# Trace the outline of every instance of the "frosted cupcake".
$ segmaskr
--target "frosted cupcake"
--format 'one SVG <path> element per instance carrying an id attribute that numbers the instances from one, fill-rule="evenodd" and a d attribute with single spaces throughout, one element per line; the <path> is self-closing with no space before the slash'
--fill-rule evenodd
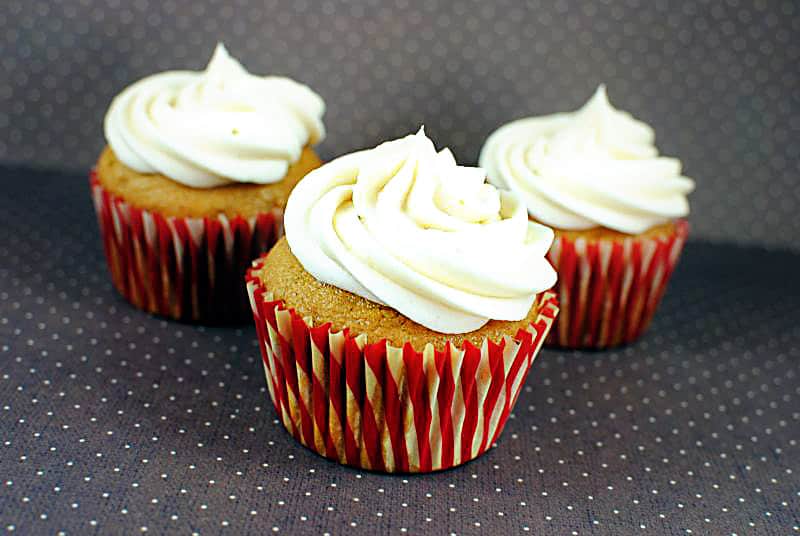
<path id="1" fill-rule="evenodd" d="M 485 452 L 499 435 L 558 309 L 550 289 L 557 275 L 544 257 L 554 237 L 550 229 L 529 221 L 524 204 L 516 194 L 499 191 L 486 183 L 482 169 L 458 166 L 448 149 L 437 153 L 431 141 L 422 132 L 338 158 L 307 175 L 292 192 L 285 213 L 286 236 L 248 273 L 248 283 L 270 396 L 285 427 L 305 446 L 340 463 L 385 472 L 427 472 L 459 465 Z"/>
<path id="2" fill-rule="evenodd" d="M 579 111 L 516 120 L 501 127 L 488 138 L 478 159 L 492 183 L 515 192 L 525 200 L 531 219 L 554 228 L 556 237 L 548 257 L 559 273 L 557 289 L 561 312 L 547 344 L 573 348 L 602 348 L 632 341 L 641 335 L 649 325 L 687 237 L 688 194 L 694 189 L 693 181 L 683 176 L 679 159 L 660 156 L 654 144 L 654 132 L 649 126 L 610 105 L 604 86 L 600 86 L 593 97 Z"/>
<path id="3" fill-rule="evenodd" d="M 311 147 L 324 137 L 322 98 L 305 86 L 286 78 L 256 76 L 249 73 L 219 45 L 205 71 L 170 71 L 149 76 L 128 87 L 113 100 L 104 119 L 107 144 L 91 175 L 92 191 L 110 272 L 115 286 L 133 305 L 150 312 L 183 320 L 207 323 L 241 322 L 250 316 L 249 302 L 240 281 L 253 259 L 270 248 L 282 234 L 283 211 L 290 192 L 298 180 L 321 163 Z"/>

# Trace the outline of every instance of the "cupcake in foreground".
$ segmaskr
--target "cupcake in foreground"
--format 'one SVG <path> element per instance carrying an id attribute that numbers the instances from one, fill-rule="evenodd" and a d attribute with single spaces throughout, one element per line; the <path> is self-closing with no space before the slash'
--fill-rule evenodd
<path id="1" fill-rule="evenodd" d="M 290 195 L 285 217 L 286 235 L 269 254 L 255 262 L 247 278 L 270 396 L 284 425 L 296 439 L 319 454 L 348 465 L 384 472 L 429 472 L 459 465 L 484 453 L 498 437 L 558 309 L 551 289 L 557 276 L 545 257 L 554 237 L 550 229 L 529 221 L 523 202 L 516 194 L 499 191 L 485 182 L 483 169 L 458 166 L 449 150 L 437 151 L 421 129 L 420 133 L 338 158 L 307 175 Z"/>
<path id="2" fill-rule="evenodd" d="M 554 228 L 555 240 L 548 257 L 558 272 L 557 291 L 561 314 L 546 343 L 569 348 L 603 348 L 633 341 L 645 331 L 661 298 L 688 234 L 688 223 L 683 219 L 689 212 L 687 196 L 694 188 L 693 181 L 683 176 L 679 159 L 660 156 L 654 144 L 654 132 L 650 127 L 610 105 L 604 86 L 600 86 L 593 97 L 579 111 L 516 120 L 500 128 L 489 137 L 480 154 L 479 163 L 486 171 L 490 182 L 519 194 L 526 201 L 531 219 Z"/>
<path id="3" fill-rule="evenodd" d="M 219 44 L 205 71 L 170 71 L 149 76 L 128 87 L 112 101 L 104 120 L 107 143 L 91 175 L 91 186 L 110 272 L 115 286 L 133 305 L 150 312 L 182 320 L 206 323 L 242 322 L 250 316 L 249 303 L 241 281 L 252 260 L 270 248 L 282 234 L 283 209 L 294 184 L 321 163 L 311 146 L 324 138 L 324 102 L 310 88 L 286 78 L 252 76 Z"/>

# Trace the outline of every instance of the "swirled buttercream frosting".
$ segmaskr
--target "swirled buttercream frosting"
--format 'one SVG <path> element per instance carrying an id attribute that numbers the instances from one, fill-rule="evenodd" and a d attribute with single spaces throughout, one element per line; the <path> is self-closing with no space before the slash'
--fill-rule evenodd
<path id="1" fill-rule="evenodd" d="M 284 226 L 291 251 L 309 273 L 319 280 L 394 309 L 420 325 L 441 333 L 464 333 L 478 329 L 490 320 L 521 320 L 528 314 L 537 294 L 553 286 L 557 276 L 545 257 L 554 237 L 550 228 L 529 221 L 524 202 L 516 193 L 499 190 L 485 182 L 485 173 L 481 168 L 458 166 L 450 150 L 437 151 L 422 129 L 418 133 L 337 158 L 308 174 L 294 189 L 287 203 Z"/>
<path id="2" fill-rule="evenodd" d="M 694 189 L 694 181 L 682 175 L 682 163 L 676 158 L 660 156 L 655 146 L 653 129 L 626 112 L 615 109 L 609 102 L 605 87 L 601 85 L 589 102 L 575 112 L 520 119 L 503 126 L 490 135 L 480 153 L 479 165 L 486 170 L 490 182 L 519 194 L 526 202 L 530 215 L 536 220 L 559 229 L 578 230 L 602 227 L 630 234 L 638 234 L 652 227 L 689 214 L 687 195 Z"/>
<path id="3" fill-rule="evenodd" d="M 267 184 L 277 182 L 284 177 L 290 164 L 298 160 L 304 145 L 318 143 L 325 135 L 321 119 L 326 107 L 321 98 L 306 86 L 284 77 L 270 76 L 261 77 L 249 73 L 219 43 L 205 71 L 169 71 L 149 76 L 129 86 L 113 99 L 105 117 L 104 126 L 107 141 L 121 163 L 140 173 L 158 173 L 191 187 L 207 188 L 238 182 Z"/>

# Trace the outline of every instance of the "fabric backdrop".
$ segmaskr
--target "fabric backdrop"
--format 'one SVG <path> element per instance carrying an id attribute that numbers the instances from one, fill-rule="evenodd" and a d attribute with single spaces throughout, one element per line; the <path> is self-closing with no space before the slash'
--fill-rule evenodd
<path id="1" fill-rule="evenodd" d="M 372 0 L 354 2 L 162 0 L 3 0 L 0 20 L 0 162 L 70 170 L 87 170 L 103 145 L 101 119 L 111 98 L 128 83 L 155 71 L 176 68 L 202 68 L 219 40 L 253 72 L 284 74 L 309 84 L 326 99 L 329 135 L 319 150 L 327 158 L 414 131 L 422 124 L 439 146 L 450 145 L 461 162 L 474 163 L 485 137 L 500 124 L 517 117 L 577 108 L 601 82 L 607 83 L 613 103 L 655 126 L 662 153 L 679 156 L 699 187 L 691 198 L 694 237 L 800 248 L 800 157 L 800 69 L 800 3 L 779 0 L 691 2 L 628 0 L 579 3 L 565 0 L 450 1 Z"/>

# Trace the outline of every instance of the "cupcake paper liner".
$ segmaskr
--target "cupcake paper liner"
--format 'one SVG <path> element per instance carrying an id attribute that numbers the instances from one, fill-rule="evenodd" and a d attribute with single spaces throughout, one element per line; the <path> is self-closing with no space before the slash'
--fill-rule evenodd
<path id="1" fill-rule="evenodd" d="M 282 210 L 278 209 L 250 218 L 235 217 L 230 219 L 224 216 L 199 218 L 168 217 L 132 206 L 103 188 L 93 171 L 90 176 L 90 185 L 108 265 L 114 285 L 125 298 L 140 309 L 179 320 L 213 324 L 246 322 L 251 313 L 246 290 L 241 282 L 253 259 L 269 250 L 283 233 Z"/>
<path id="2" fill-rule="evenodd" d="M 603 348 L 631 342 L 646 330 L 663 295 L 668 281 L 677 263 L 688 234 L 688 224 L 684 219 L 676 222 L 675 230 L 670 236 L 654 238 L 633 237 L 622 240 L 588 240 L 581 238 L 575 240 L 558 235 L 547 257 L 558 272 L 558 281 L 554 289 L 557 293 L 561 312 L 546 341 L 546 345 L 570 348 Z"/>
<path id="3" fill-rule="evenodd" d="M 540 314 L 528 328 L 497 343 L 485 339 L 480 349 L 466 341 L 460 349 L 449 343 L 443 352 L 428 344 L 421 353 L 408 343 L 396 348 L 384 340 L 368 344 L 366 334 L 353 334 L 347 329 L 335 332 L 329 323 L 317 325 L 275 299 L 251 270 L 246 278 L 269 392 L 276 411 L 285 428 L 302 444 L 321 455 L 343 464 L 381 472 L 430 472 L 457 466 L 477 457 L 490 448 L 501 432 L 533 362 L 558 312 L 558 304 L 552 291 L 539 296 Z M 260 267 L 260 261 L 255 261 L 253 271 Z"/>

